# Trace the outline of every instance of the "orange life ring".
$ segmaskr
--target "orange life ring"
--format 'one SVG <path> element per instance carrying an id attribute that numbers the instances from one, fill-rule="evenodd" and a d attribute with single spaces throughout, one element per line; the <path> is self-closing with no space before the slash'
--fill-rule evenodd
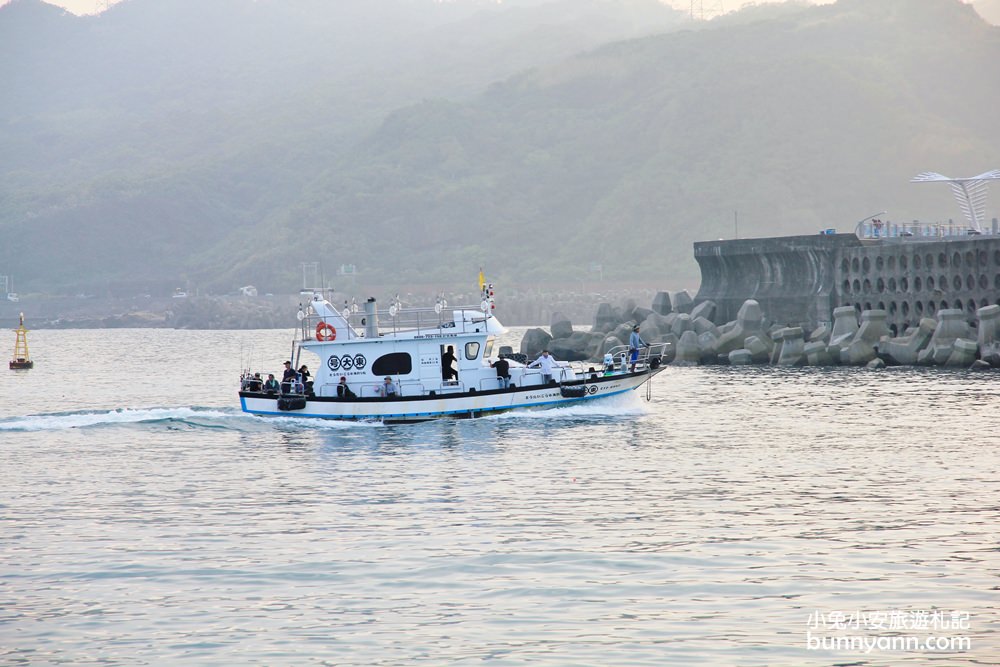
<path id="1" fill-rule="evenodd" d="M 320 341 L 331 341 L 336 339 L 336 329 L 331 325 L 325 322 L 319 322 L 316 327 L 316 339 Z"/>

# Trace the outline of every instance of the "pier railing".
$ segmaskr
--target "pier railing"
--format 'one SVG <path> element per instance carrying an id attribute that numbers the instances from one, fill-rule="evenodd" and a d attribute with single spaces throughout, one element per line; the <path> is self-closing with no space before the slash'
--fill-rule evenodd
<path id="1" fill-rule="evenodd" d="M 981 232 L 971 229 L 968 224 L 962 224 L 951 221 L 944 223 L 924 223 L 917 221 L 909 223 L 901 223 L 870 221 L 859 224 L 856 233 L 859 238 L 865 240 L 878 240 L 893 239 L 903 241 L 928 240 L 939 240 L 945 238 L 957 238 L 982 235 L 989 236 L 1000 235 L 1000 227 L 997 219 L 993 219 L 991 228 L 985 229 Z"/>
<path id="2" fill-rule="evenodd" d="M 667 343 L 659 343 L 638 349 L 639 353 L 636 362 L 636 369 L 643 371 L 651 367 L 655 369 L 661 363 L 661 359 L 668 345 Z M 627 366 L 631 366 L 630 355 L 631 348 L 627 345 L 620 345 L 609 349 L 607 353 L 610 354 L 614 364 L 619 364 L 622 371 Z"/>

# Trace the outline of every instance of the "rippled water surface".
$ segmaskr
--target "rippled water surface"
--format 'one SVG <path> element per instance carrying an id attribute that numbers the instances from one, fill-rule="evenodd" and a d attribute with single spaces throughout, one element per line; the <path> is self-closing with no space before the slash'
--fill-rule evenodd
<path id="1" fill-rule="evenodd" d="M 392 426 L 255 418 L 240 414 L 235 389 L 241 363 L 276 370 L 289 349 L 289 332 L 117 331 L 32 331 L 35 370 L 0 374 L 0 664 L 183 665 L 986 665 L 1000 662 L 1000 417 L 996 374 L 921 370 L 668 368 L 655 379 L 649 403 L 644 393 L 578 407 L 465 421 Z M 935 634 L 970 636 L 971 647 L 948 652 L 813 650 L 806 644 L 810 613 L 941 610 L 969 613 L 969 629 Z"/>

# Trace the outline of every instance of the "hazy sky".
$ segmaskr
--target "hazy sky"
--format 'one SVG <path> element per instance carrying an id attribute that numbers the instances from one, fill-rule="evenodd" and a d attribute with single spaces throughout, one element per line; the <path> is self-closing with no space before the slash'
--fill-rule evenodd
<path id="1" fill-rule="evenodd" d="M 105 4 L 115 4 L 118 0 L 45 0 L 46 2 L 63 7 L 76 14 L 83 14 L 94 13 L 104 8 Z M 694 0 L 695 11 L 702 11 L 706 14 L 715 14 L 720 10 L 727 11 L 735 10 L 747 3 L 747 0 Z M 690 10 L 692 5 L 692 0 L 661 0 L 685 11 Z M 832 2 L 835 0 L 807 0 L 816 4 Z M 6 4 L 9 0 L 0 0 L 0 5 Z"/>
<path id="2" fill-rule="evenodd" d="M 749 2 L 746 0 L 660 0 L 685 11 L 692 9 L 708 17 L 721 13 L 738 9 Z M 114 4 L 121 0 L 45 0 L 51 4 L 61 6 L 76 14 L 85 14 L 98 12 L 107 5 Z M 986 20 L 995 24 L 1000 24 L 1000 0 L 972 0 L 979 12 Z M 814 4 L 829 4 L 836 0 L 805 0 Z M 0 0 L 0 6 L 6 4 L 10 0 Z M 962 0 L 968 2 L 971 0 Z"/>

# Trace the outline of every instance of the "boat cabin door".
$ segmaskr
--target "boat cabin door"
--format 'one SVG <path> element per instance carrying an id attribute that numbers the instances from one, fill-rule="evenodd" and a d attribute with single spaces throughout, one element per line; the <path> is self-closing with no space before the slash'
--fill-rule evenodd
<path id="1" fill-rule="evenodd" d="M 434 343 L 420 343 L 419 348 L 419 368 L 420 380 L 426 389 L 430 389 L 437 388 L 440 384 L 442 377 L 441 356 L 443 350 L 447 348 Z"/>

